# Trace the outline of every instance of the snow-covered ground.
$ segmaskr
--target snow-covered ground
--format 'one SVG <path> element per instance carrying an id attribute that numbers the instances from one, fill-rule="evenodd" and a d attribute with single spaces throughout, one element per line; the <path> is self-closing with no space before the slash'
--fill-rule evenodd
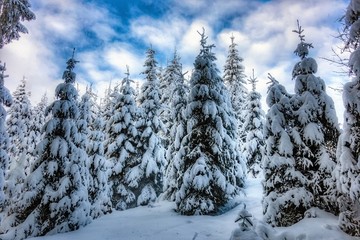
<path id="1" fill-rule="evenodd" d="M 172 202 L 160 201 L 152 207 L 140 207 L 124 211 L 117 211 L 93 221 L 92 223 L 87 226 L 76 231 L 67 233 L 35 238 L 37 240 L 66 240 L 70 239 L 83 240 L 118 240 L 138 240 L 142 239 L 153 240 L 228 240 L 232 232 L 238 225 L 234 221 L 237 216 L 239 211 L 243 208 L 242 204 L 220 216 L 181 216 L 174 211 L 175 206 Z M 317 216 L 316 218 L 306 218 L 291 227 L 285 228 L 275 228 L 270 231 L 271 239 L 292 240 L 343 240 L 360 239 L 351 237 L 343 233 L 337 226 L 337 217 L 322 211 L 313 209 Z M 262 213 L 261 201 L 262 191 L 260 179 L 250 179 L 247 180 L 246 196 L 241 197 L 247 206 L 247 210 L 253 214 L 255 224 L 257 223 L 258 228 L 265 225 L 261 225 Z"/>

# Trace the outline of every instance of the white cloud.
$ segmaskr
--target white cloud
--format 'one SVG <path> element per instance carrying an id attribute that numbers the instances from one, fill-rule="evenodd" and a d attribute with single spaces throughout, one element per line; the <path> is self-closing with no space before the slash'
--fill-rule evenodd
<path id="1" fill-rule="evenodd" d="M 110 64 L 113 68 L 123 71 L 121 73 L 123 76 L 126 71 L 126 66 L 129 66 L 130 74 L 134 76 L 139 75 L 143 70 L 143 66 L 145 59 L 145 55 L 141 56 L 136 55 L 134 51 L 130 51 L 132 50 L 132 46 L 125 44 L 120 43 L 116 43 L 107 48 L 104 53 L 105 59 L 109 65 Z"/>
<path id="2" fill-rule="evenodd" d="M 53 73 L 59 72 L 58 66 L 51 60 L 54 57 L 51 51 L 50 51 L 39 42 L 33 40 L 29 35 L 24 35 L 20 40 L 5 46 L 1 51 L 1 61 L 6 62 L 7 68 L 6 73 L 10 76 L 5 81 L 5 85 L 11 92 L 15 91 L 20 82 L 23 78 L 25 76 L 27 80 L 28 91 L 32 92 L 32 98 L 36 102 L 40 101 L 42 94 L 46 92 L 50 95 L 55 91 L 50 89 L 55 89 L 56 83 L 56 78 L 60 77 Z"/>
<path id="3" fill-rule="evenodd" d="M 22 35 L 19 41 L 15 41 L 5 46 L 0 52 L 0 60 L 7 63 L 7 73 L 11 77 L 5 83 L 11 92 L 15 90 L 24 75 L 28 80 L 28 90 L 32 92 L 31 100 L 34 104 L 39 102 L 43 93 L 47 92 L 50 99 L 52 99 L 55 87 L 61 80 L 62 74 L 66 61 L 71 55 L 72 48 L 87 44 L 86 31 L 92 32 L 99 37 L 103 41 L 108 40 L 116 34 L 112 28 L 113 20 L 105 10 L 93 5 L 70 0 L 39 0 L 36 4 L 37 9 L 32 9 L 35 13 L 37 18 L 33 21 L 25 23 L 30 33 L 26 35 Z M 98 66 L 101 66 L 101 59 L 97 58 L 90 49 L 90 53 L 83 52 L 78 55 L 80 57 L 84 56 L 81 63 L 77 65 L 75 71 L 79 71 L 79 65 L 88 71 L 85 77 L 78 73 L 78 79 L 81 85 L 86 85 L 88 75 L 92 78 L 90 82 L 98 80 L 102 77 L 106 77 L 106 71 L 99 71 Z M 66 58 L 62 57 L 59 53 L 63 55 L 65 50 Z M 64 47 L 63 43 L 68 43 L 66 47 Z"/>

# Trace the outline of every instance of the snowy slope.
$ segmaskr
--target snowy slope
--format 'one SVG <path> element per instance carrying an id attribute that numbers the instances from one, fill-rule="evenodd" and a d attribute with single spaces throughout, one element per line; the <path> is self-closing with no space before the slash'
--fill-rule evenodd
<path id="1" fill-rule="evenodd" d="M 238 226 L 234 221 L 242 205 L 220 216 L 182 216 L 174 212 L 175 204 L 170 202 L 162 201 L 157 203 L 152 207 L 140 207 L 123 211 L 117 211 L 94 221 L 87 226 L 76 231 L 57 235 L 42 237 L 32 238 L 38 240 L 66 240 L 70 239 L 83 240 L 113 240 L 117 239 L 126 240 L 154 239 L 159 240 L 226 240 L 230 238 L 232 231 Z M 337 226 L 337 217 L 322 211 L 314 209 L 318 218 L 306 218 L 291 227 L 285 228 L 277 228 L 273 230 L 272 235 L 273 239 L 279 239 L 296 240 L 344 240 L 359 239 L 350 237 L 339 230 Z M 252 213 L 259 225 L 262 215 L 261 201 L 262 191 L 260 179 L 248 179 L 247 184 L 246 196 L 240 197 L 245 201 L 248 211 Z"/>

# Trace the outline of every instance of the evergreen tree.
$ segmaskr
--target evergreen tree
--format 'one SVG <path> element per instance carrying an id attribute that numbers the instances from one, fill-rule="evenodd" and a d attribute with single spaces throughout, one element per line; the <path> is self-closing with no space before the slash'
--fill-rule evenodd
<path id="1" fill-rule="evenodd" d="M 5 123 L 7 113 L 3 106 L 10 107 L 13 101 L 10 93 L 8 89 L 4 85 L 5 78 L 9 75 L 5 75 L 6 67 L 5 62 L 2 66 L 0 61 L 0 224 L 1 222 L 1 214 L 4 210 L 5 198 L 4 190 L 5 182 L 5 173 L 8 167 L 9 161 L 8 149 L 10 141 L 8 134 L 6 130 Z"/>
<path id="2" fill-rule="evenodd" d="M 8 112 L 9 116 L 7 120 L 8 131 L 10 139 L 10 146 L 9 150 L 10 158 L 18 161 L 20 157 L 21 153 L 26 154 L 27 142 L 27 136 L 29 129 L 29 124 L 31 117 L 31 106 L 30 101 L 28 97 L 29 95 L 26 91 L 26 82 L 24 78 L 13 94 L 14 101 Z"/>
<path id="3" fill-rule="evenodd" d="M 137 206 L 137 195 L 135 195 L 137 191 L 137 187 L 130 184 L 132 180 L 131 170 L 138 167 L 137 156 L 138 158 L 137 147 L 139 139 L 138 131 L 136 127 L 136 123 L 138 119 L 138 109 L 134 97 L 134 90 L 130 85 L 133 81 L 129 79 L 129 72 L 127 72 L 127 77 L 123 79 L 119 95 L 116 102 L 113 115 L 108 122 L 106 127 L 106 131 L 110 135 L 105 144 L 106 148 L 106 154 L 112 165 L 110 176 L 110 181 L 112 188 L 112 195 L 111 199 L 113 207 L 118 210 L 123 210 Z"/>
<path id="4" fill-rule="evenodd" d="M 333 182 L 333 174 L 336 163 L 334 151 L 339 133 L 339 129 L 333 101 L 326 93 L 324 80 L 313 75 L 317 72 L 317 65 L 315 60 L 307 56 L 312 45 L 305 42 L 302 28 L 298 25 L 298 29 L 293 31 L 299 35 L 301 41 L 294 52 L 302 59 L 295 66 L 293 70 L 293 78 L 295 78 L 295 95 L 279 98 L 279 101 L 270 100 L 279 104 L 269 104 L 270 109 L 267 118 L 265 134 L 267 141 L 266 157 L 264 162 L 265 174 L 265 184 L 264 210 L 267 221 L 277 226 L 284 226 L 293 224 L 302 219 L 305 212 L 309 207 L 319 207 L 336 214 L 338 210 L 335 200 L 339 194 L 335 191 L 337 186 Z M 291 174 L 290 186 L 283 184 L 288 172 Z M 273 92 L 267 97 L 276 99 Z M 285 89 L 277 92 L 285 95 Z M 279 155 L 287 160 L 279 159 Z M 280 162 L 284 167 L 279 168 Z"/>
<path id="5" fill-rule="evenodd" d="M 173 109 L 170 108 L 171 104 L 172 95 L 175 85 L 175 78 L 177 78 L 179 73 L 179 69 L 181 70 L 180 60 L 175 50 L 174 54 L 174 58 L 161 73 L 159 79 L 160 80 L 159 89 L 161 98 L 160 101 L 161 105 L 160 116 L 161 120 L 164 124 L 164 132 L 161 132 L 161 136 L 163 140 L 163 144 L 166 151 L 171 143 L 170 130 L 173 125 L 172 118 L 171 120 Z M 175 61 L 175 57 L 177 58 Z"/>
<path id="6" fill-rule="evenodd" d="M 303 31 L 298 21 L 298 29 L 293 31 L 299 35 L 300 41 L 295 52 L 302 60 L 295 65 L 293 72 L 293 78 L 295 78 L 295 93 L 293 103 L 294 114 L 295 120 L 294 125 L 299 128 L 300 145 L 298 142 L 295 146 L 295 156 L 297 167 L 307 178 L 307 187 L 314 197 L 314 201 L 313 206 L 322 208 L 335 214 L 339 213 L 336 200 L 332 195 L 336 194 L 335 192 L 329 193 L 329 189 L 336 189 L 333 184 L 332 173 L 334 171 L 336 163 L 336 146 L 340 130 L 339 128 L 333 100 L 327 95 L 324 81 L 320 78 L 314 75 L 317 71 L 317 64 L 314 58 L 308 57 L 309 49 L 313 47 L 312 44 L 306 43 L 304 38 Z"/>
<path id="7" fill-rule="evenodd" d="M 170 137 L 170 144 L 168 150 L 167 148 L 166 157 L 168 164 L 166 170 L 164 182 L 164 198 L 171 201 L 175 201 L 175 194 L 177 190 L 180 166 L 182 161 L 182 155 L 179 151 L 181 147 L 181 142 L 183 138 L 186 134 L 186 120 L 184 111 L 186 107 L 187 102 L 186 101 L 189 90 L 187 85 L 184 82 L 184 77 L 182 73 L 182 67 L 180 63 L 180 58 L 175 51 L 174 57 L 167 69 L 169 69 L 169 76 L 174 86 L 171 93 L 169 94 L 170 98 L 170 103 L 166 106 L 169 106 L 171 110 L 171 113 L 169 117 L 170 127 L 169 135 Z"/>
<path id="8" fill-rule="evenodd" d="M 0 23 L 1 21 L 0 30 L 0 49 L 6 44 L 10 43 L 13 40 L 18 40 L 20 37 L 20 33 L 26 33 L 28 32 L 26 28 L 20 21 L 25 21 L 23 20 L 29 21 L 35 19 L 35 14 L 29 9 L 31 6 L 28 0 L 0 0 Z"/>
<path id="9" fill-rule="evenodd" d="M 244 67 L 242 64 L 244 58 L 241 58 L 237 49 L 237 45 L 234 41 L 234 35 L 231 38 L 231 44 L 229 47 L 228 54 L 224 68 L 224 81 L 229 90 L 232 106 L 235 112 L 236 117 L 238 122 L 238 133 L 240 141 L 239 144 L 241 148 L 246 141 L 246 132 L 243 131 L 244 129 L 243 125 L 245 121 L 245 115 L 244 111 L 246 106 L 246 101 L 248 92 L 245 86 L 246 82 L 244 71 Z"/>
<path id="10" fill-rule="evenodd" d="M 289 226 L 301 220 L 306 210 L 311 207 L 313 200 L 313 195 L 306 187 L 307 179 L 296 167 L 296 161 L 295 156 L 296 152 L 294 147 L 299 140 L 299 129 L 293 125 L 294 114 L 291 101 L 292 95 L 288 94 L 284 87 L 269 74 L 271 82 L 266 100 L 269 107 L 264 128 L 265 148 L 265 154 L 263 162 L 264 180 L 263 185 L 264 189 L 263 206 L 264 220 L 273 226 Z"/>
<path id="11" fill-rule="evenodd" d="M 9 170 L 7 174 L 5 190 L 8 200 L 7 204 L 11 204 L 15 199 L 19 197 L 23 183 L 30 170 L 31 155 L 33 151 L 33 144 L 31 141 L 31 118 L 32 118 L 30 101 L 28 97 L 29 94 L 26 91 L 26 82 L 24 78 L 13 94 L 13 103 L 9 110 L 9 116 L 7 120 L 8 131 L 10 139 L 10 144 L 9 151 L 10 161 Z"/>
<path id="12" fill-rule="evenodd" d="M 104 125 L 102 118 L 98 117 L 99 109 L 98 105 L 96 103 L 96 95 L 92 92 L 91 88 L 86 90 L 86 92 L 82 97 L 80 105 L 80 112 L 88 127 L 87 137 L 88 141 L 86 150 L 89 158 L 89 184 L 88 189 L 89 201 L 91 205 L 91 211 L 90 211 L 92 218 L 96 218 L 108 213 L 111 212 L 110 190 L 108 180 L 109 165 L 105 157 L 104 150 L 104 137 L 105 135 L 103 131 Z"/>
<path id="13" fill-rule="evenodd" d="M 214 214 L 219 213 L 224 206 L 239 192 L 239 185 L 243 184 L 246 168 L 245 164 L 240 157 L 237 141 L 237 132 L 236 119 L 231 104 L 228 92 L 223 82 L 222 78 L 218 75 L 218 71 L 214 62 L 217 57 L 210 51 L 215 45 L 206 45 L 206 39 L 204 31 L 201 35 L 201 44 L 202 48 L 194 63 L 195 70 L 192 75 L 190 83 L 190 92 L 186 109 L 187 127 L 187 134 L 183 140 L 183 145 L 181 151 L 185 152 L 179 171 L 179 184 L 176 199 L 177 210 L 182 214 L 188 215 L 199 214 Z"/>
<path id="14" fill-rule="evenodd" d="M 105 91 L 105 96 L 101 101 L 100 108 L 101 106 L 100 112 L 101 110 L 100 114 L 102 117 L 105 123 L 109 121 L 109 120 L 113 114 L 114 110 L 114 105 L 116 104 L 119 93 L 118 89 L 118 85 L 113 88 L 111 87 L 111 83 L 110 81 L 109 86 Z M 106 127 L 104 124 L 104 128 Z"/>
<path id="15" fill-rule="evenodd" d="M 141 92 L 138 99 L 140 110 L 140 118 L 137 124 L 137 128 L 140 136 L 139 142 L 137 148 L 139 152 L 139 156 L 131 169 L 128 170 L 127 176 L 128 184 L 131 188 L 136 189 L 135 196 L 137 205 L 145 205 L 155 201 L 156 199 L 162 191 L 163 185 L 163 176 L 165 164 L 165 152 L 159 135 L 160 131 L 164 128 L 160 118 L 158 117 L 161 106 L 160 102 L 159 87 L 159 81 L 156 74 L 156 67 L 157 63 L 154 57 L 155 53 L 154 49 L 147 49 L 147 57 L 144 65 L 145 69 L 143 73 L 145 76 L 145 81 L 141 87 Z"/>
<path id="16" fill-rule="evenodd" d="M 261 107 L 261 95 L 256 90 L 256 83 L 259 81 L 254 76 L 254 71 L 253 76 L 249 78 L 249 82 L 252 86 L 252 91 L 248 94 L 247 99 L 246 105 L 247 105 L 244 116 L 245 116 L 245 120 L 242 131 L 246 133 L 246 140 L 244 144 L 244 156 L 246 160 L 247 164 L 248 173 L 250 173 L 253 177 L 257 177 L 260 172 L 262 168 L 261 164 L 264 152 L 264 138 L 263 134 L 264 120 L 264 113 Z"/>
<path id="17" fill-rule="evenodd" d="M 360 117 L 360 101 L 359 97 L 360 85 L 360 55 L 359 40 L 360 6 L 358 1 L 351 0 L 348 6 L 345 17 L 345 29 L 344 33 L 348 40 L 345 47 L 349 49 L 351 53 L 348 65 L 353 76 L 353 80 L 344 85 L 343 98 L 345 109 L 344 116 L 343 131 L 340 137 L 337 152 L 339 176 L 338 187 L 342 195 L 339 199 L 340 208 L 339 223 L 341 229 L 351 235 L 360 237 L 360 167 L 360 125 L 359 121 Z"/>
<path id="18" fill-rule="evenodd" d="M 73 70 L 77 62 L 73 57 L 67 61 L 67 67 L 63 75 L 64 83 L 59 84 L 55 90 L 55 94 L 58 99 L 49 106 L 46 111 L 52 113 L 52 118 L 45 124 L 44 128 L 45 134 L 43 139 L 36 149 L 38 158 L 35 162 L 27 179 L 24 184 L 24 192 L 20 200 L 10 209 L 8 218 L 4 224 L 9 231 L 3 238 L 22 239 L 31 236 L 41 236 L 47 234 L 74 230 L 89 223 L 91 219 L 90 216 L 90 205 L 88 199 L 88 195 L 86 170 L 86 154 L 81 147 L 81 137 L 78 130 L 76 121 L 79 116 L 79 111 L 76 103 L 76 99 L 78 94 L 74 86 L 75 79 L 76 75 Z"/>

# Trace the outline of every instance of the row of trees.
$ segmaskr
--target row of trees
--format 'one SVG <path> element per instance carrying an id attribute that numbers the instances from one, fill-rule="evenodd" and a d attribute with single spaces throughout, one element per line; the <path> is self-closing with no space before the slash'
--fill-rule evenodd
<path id="1" fill-rule="evenodd" d="M 179 214 L 219 214 L 240 191 L 244 184 L 246 172 L 245 150 L 249 159 L 249 171 L 256 177 L 259 173 L 261 154 L 262 136 L 259 130 L 264 120 L 260 105 L 260 96 L 255 89 L 256 78 L 250 78 L 253 88 L 249 95 L 246 91 L 242 63 L 232 37 L 224 75 L 225 83 L 219 75 L 215 63 L 216 58 L 211 50 L 215 45 L 207 45 L 204 31 L 201 35 L 201 50 L 194 63 L 194 69 L 189 85 L 184 79 L 179 56 L 175 53 L 173 59 L 163 73 L 159 75 L 154 49 L 148 49 L 143 73 L 145 78 L 139 94 L 135 94 L 129 74 L 113 89 L 109 89 L 100 107 L 96 102 L 96 96 L 89 87 L 80 100 L 76 100 L 78 93 L 74 86 L 76 75 L 73 71 L 77 62 L 72 56 L 63 75 L 64 82 L 58 85 L 55 92 L 57 100 L 48 106 L 45 96 L 37 107 L 32 108 L 26 90 L 26 81 L 23 80 L 13 95 L 14 101 L 9 109 L 7 121 L 2 123 L 5 144 L 3 150 L 4 167 L 2 175 L 6 178 L 1 181 L 3 194 L 1 228 L 3 238 L 19 239 L 51 233 L 74 230 L 89 223 L 93 219 L 116 210 L 151 204 L 159 198 L 175 201 Z M 248 134 L 248 145 L 240 144 L 240 135 L 246 137 L 245 130 Z M 241 91 L 243 95 L 236 95 L 236 91 Z M 1 78 L 5 77 L 3 66 Z M 7 100 L 8 107 L 12 101 Z"/>

